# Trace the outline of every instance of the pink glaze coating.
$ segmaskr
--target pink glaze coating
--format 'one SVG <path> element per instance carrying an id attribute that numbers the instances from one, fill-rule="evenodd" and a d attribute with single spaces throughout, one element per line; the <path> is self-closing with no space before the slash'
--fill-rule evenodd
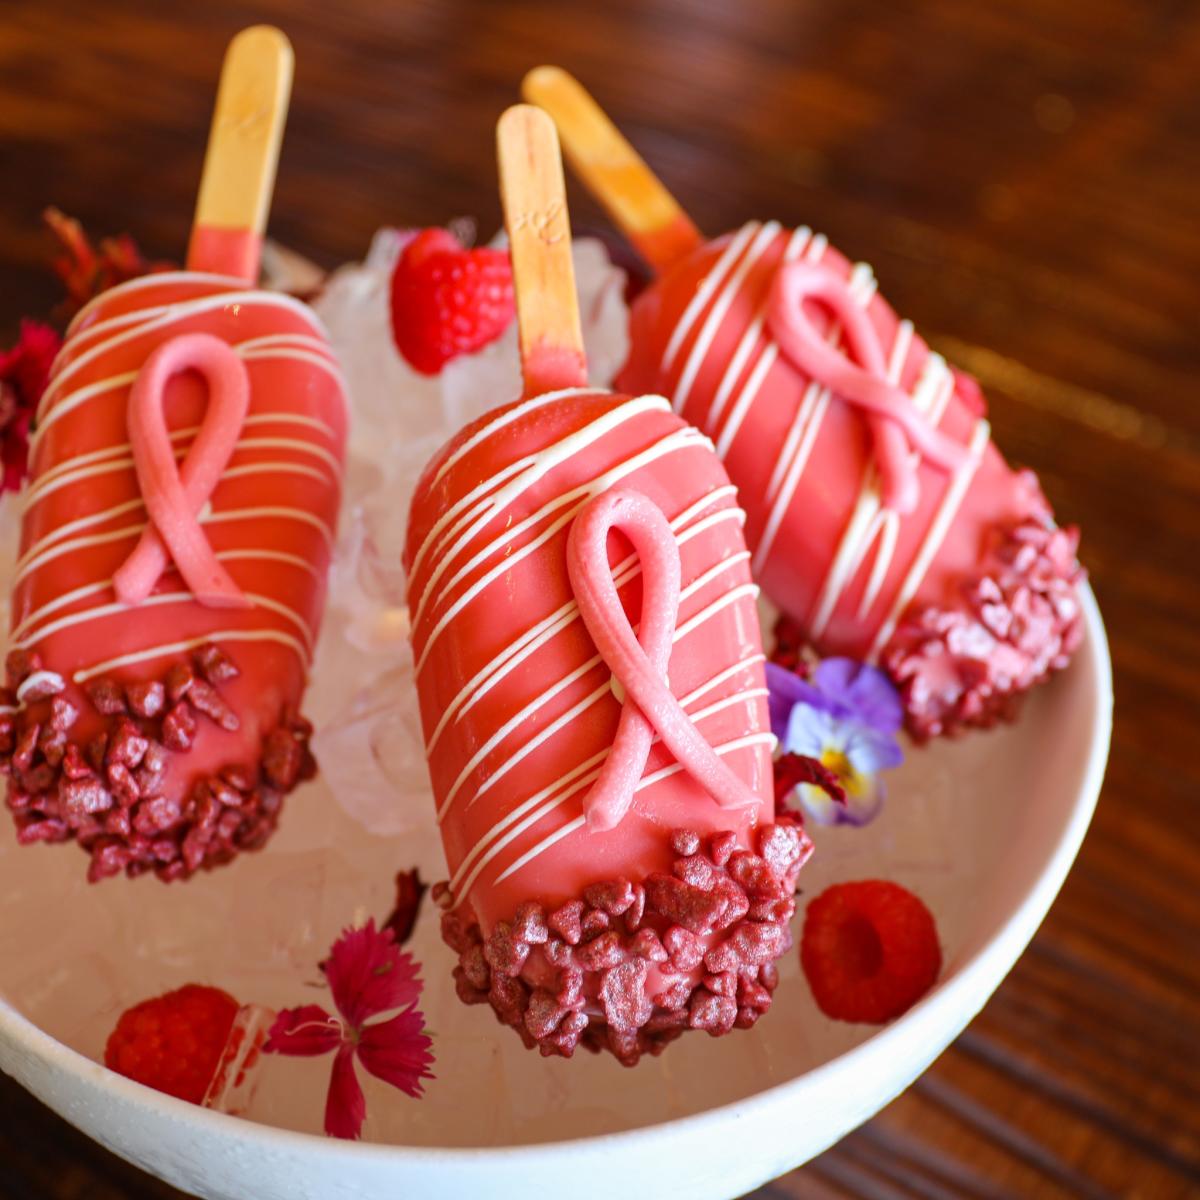
<path id="1" fill-rule="evenodd" d="M 745 507 L 754 577 L 819 651 L 896 665 L 903 642 L 905 695 L 911 732 L 924 736 L 991 721 L 1011 708 L 1012 696 L 1064 664 L 1081 636 L 1074 530 L 1056 530 L 1049 507 L 1031 473 L 1011 471 L 990 439 L 982 395 L 975 381 L 947 366 L 879 296 L 869 267 L 853 264 L 813 233 L 754 222 L 699 249 L 638 298 L 631 313 L 631 354 L 619 383 L 628 390 L 656 390 L 673 397 L 675 409 L 712 438 Z M 1014 543 L 1039 531 L 1055 545 L 1016 570 Z M 860 307 L 848 339 L 836 317 L 849 296 Z M 954 614 L 967 615 L 949 638 L 929 632 Z M 966 598 L 981 586 L 994 596 L 990 608 Z M 812 346 L 814 332 L 827 341 L 826 351 Z"/>
<path id="2" fill-rule="evenodd" d="M 0 753 L 22 841 L 78 839 L 93 856 L 93 876 L 154 869 L 169 879 L 223 861 L 269 835 L 281 795 L 309 770 L 299 707 L 324 603 L 326 572 L 336 531 L 347 420 L 344 386 L 325 335 L 312 311 L 292 298 L 250 289 L 237 280 L 192 271 L 147 276 L 113 288 L 80 312 L 71 327 L 38 412 L 12 605 L 8 688 L 0 708 Z M 143 602 L 127 607 L 114 594 L 114 575 L 149 546 L 147 500 L 139 483 L 139 427 L 129 423 L 131 394 L 148 379 L 147 402 L 160 405 L 188 508 L 210 490 L 198 517 L 201 535 L 249 608 L 212 607 L 196 599 L 172 561 Z M 243 421 L 235 402 L 210 424 L 208 387 L 196 371 L 179 370 L 201 343 L 228 374 L 232 363 L 213 341 L 235 353 L 250 390 Z M 226 420 L 236 424 L 231 456 L 212 489 L 191 454 L 215 463 L 202 444 L 227 438 Z M 148 502 L 170 517 L 153 485 Z"/>
<path id="3" fill-rule="evenodd" d="M 629 398 L 577 388 L 500 408 L 462 431 L 429 463 L 414 495 L 406 548 L 413 650 L 429 766 L 451 878 L 443 894 L 446 939 L 459 954 L 460 993 L 469 1001 L 484 1000 L 546 1053 L 570 1053 L 578 1042 L 605 1045 L 628 1063 L 688 1025 L 725 1033 L 739 1014 L 737 971 L 730 966 L 728 1005 L 704 990 L 700 959 L 728 941 L 757 948 L 744 959 L 747 1024 L 770 1002 L 758 972 L 785 949 L 794 877 L 808 849 L 799 831 L 774 832 L 771 751 L 762 650 L 740 512 L 729 482 L 707 439 L 673 415 L 661 397 Z M 675 722 L 693 731 L 733 779 L 739 807 L 714 802 L 703 766 L 685 770 L 662 741 L 645 736 Z M 721 863 L 755 859 L 763 889 L 753 900 L 712 860 L 690 862 L 715 838 Z M 588 828 L 584 800 L 601 779 L 635 785 L 632 803 L 603 801 L 608 818 Z M 682 967 L 658 943 L 685 915 L 694 926 L 673 937 L 697 953 Z M 651 513 L 668 528 L 682 583 L 676 603 L 672 564 Z M 658 662 L 669 630 L 669 704 L 663 706 Z M 644 689 L 645 714 L 635 711 L 614 674 Z M 775 867 L 761 866 L 760 847 L 782 845 Z M 616 591 L 620 621 L 597 589 Z M 600 535 L 603 563 L 582 567 L 577 556 L 594 559 Z"/>

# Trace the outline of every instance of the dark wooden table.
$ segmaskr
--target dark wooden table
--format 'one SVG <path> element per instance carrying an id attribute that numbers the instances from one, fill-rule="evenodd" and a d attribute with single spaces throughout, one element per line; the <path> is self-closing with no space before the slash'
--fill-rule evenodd
<path id="1" fill-rule="evenodd" d="M 272 225 L 277 237 L 329 265 L 359 255 L 379 224 L 433 224 L 469 212 L 488 233 L 498 225 L 492 126 L 528 66 L 556 60 L 586 79 L 706 230 L 724 230 L 753 215 L 815 225 L 853 255 L 872 261 L 892 300 L 952 359 L 976 372 L 992 394 L 995 434 L 1012 457 L 1035 466 L 1060 516 L 1084 525 L 1084 552 L 1112 637 L 1118 701 L 1112 760 L 1095 823 L 1062 895 L 1022 962 L 968 1031 L 902 1099 L 812 1164 L 762 1190 L 760 1197 L 1170 1197 L 1200 1194 L 1200 927 L 1196 812 L 1200 772 L 1200 7 L 1183 0 L 608 0 L 605 4 L 472 0 L 275 0 L 158 5 L 150 0 L 9 0 L 0 10 L 0 333 L 9 340 L 19 314 L 43 311 L 55 296 L 38 212 L 51 201 L 102 233 L 130 229 L 151 253 L 176 257 L 184 244 L 222 45 L 238 27 L 265 18 L 285 27 L 296 44 L 299 70 Z M 0 1196 L 103 1199 L 177 1196 L 94 1146 L 0 1078 Z M 580 194 L 573 197 L 576 224 L 601 220 Z"/>

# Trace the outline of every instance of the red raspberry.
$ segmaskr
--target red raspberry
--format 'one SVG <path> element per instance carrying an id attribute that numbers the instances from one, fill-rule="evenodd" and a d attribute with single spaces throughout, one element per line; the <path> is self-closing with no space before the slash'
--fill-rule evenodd
<path id="1" fill-rule="evenodd" d="M 123 1013 L 108 1040 L 105 1052 L 105 1064 L 116 1072 L 159 1091 L 196 1104 L 202 1103 L 219 1066 L 239 1008 L 237 1000 L 217 988 L 191 984 L 165 995 L 142 1002 Z"/>
<path id="2" fill-rule="evenodd" d="M 801 963 L 819 1008 L 830 1018 L 851 1022 L 884 1023 L 904 1013 L 932 987 L 941 969 L 941 955 L 935 921 L 921 899 L 895 883 L 875 880 L 833 885 L 808 904 L 801 944 Z"/>
<path id="3" fill-rule="evenodd" d="M 428 375 L 438 374 L 446 362 L 462 354 L 476 351 L 502 335 L 514 317 L 514 299 L 511 267 L 507 252 L 486 248 L 464 249 L 448 230 L 435 228 L 422 231 L 406 245 L 395 267 L 391 283 L 391 324 L 396 347 L 415 370 Z"/>

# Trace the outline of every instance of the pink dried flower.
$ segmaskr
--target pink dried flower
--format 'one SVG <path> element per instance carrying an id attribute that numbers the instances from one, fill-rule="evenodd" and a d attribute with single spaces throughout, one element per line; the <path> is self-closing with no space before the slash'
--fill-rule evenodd
<path id="1" fill-rule="evenodd" d="M 128 233 L 101 239 L 98 248 L 94 247 L 78 221 L 50 206 L 43 214 L 46 224 L 64 252 L 52 264 L 67 293 L 62 306 L 64 315 L 69 318 L 93 298 L 114 285 L 147 274 L 173 269 L 173 264 L 163 261 L 152 261 L 145 259 L 133 238 Z"/>
<path id="2" fill-rule="evenodd" d="M 383 923 L 383 929 L 391 931 L 397 945 L 403 945 L 411 936 L 427 886 L 420 878 L 418 868 L 399 872 L 396 877 L 396 902 L 394 910 Z"/>
<path id="3" fill-rule="evenodd" d="M 54 329 L 43 323 L 26 319 L 21 321 L 17 344 L 9 350 L 0 352 L 0 457 L 4 468 L 0 491 L 18 490 L 27 472 L 28 437 L 31 423 L 48 381 L 51 365 L 61 346 L 61 339 Z"/>
<path id="4" fill-rule="evenodd" d="M 319 1005 L 311 1004 L 281 1011 L 270 1030 L 264 1051 L 307 1058 L 335 1052 L 324 1122 L 327 1135 L 352 1140 L 359 1138 L 366 1113 L 366 1101 L 354 1068 L 355 1057 L 372 1074 L 417 1099 L 422 1093 L 421 1079 L 435 1077 L 429 1069 L 434 1059 L 418 1002 L 422 988 L 418 963 L 397 947 L 390 929 L 377 930 L 373 919 L 360 929 L 347 929 L 334 945 L 323 967 L 338 1015 L 332 1015 Z M 392 1012 L 388 1019 L 371 1021 Z"/>

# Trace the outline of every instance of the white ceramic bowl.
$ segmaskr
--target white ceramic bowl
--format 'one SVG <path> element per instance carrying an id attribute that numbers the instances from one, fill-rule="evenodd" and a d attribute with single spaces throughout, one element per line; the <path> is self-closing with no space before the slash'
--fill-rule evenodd
<path id="1" fill-rule="evenodd" d="M 918 886 L 938 917 L 947 963 L 937 988 L 902 1018 L 882 1030 L 835 1025 L 820 1018 L 792 959 L 773 1011 L 754 1031 L 715 1041 L 693 1034 L 631 1073 L 595 1058 L 552 1066 L 574 1088 L 546 1141 L 526 1129 L 513 1144 L 475 1145 L 471 1114 L 464 1110 L 461 1126 L 421 1132 L 422 1145 L 346 1143 L 223 1115 L 173 1100 L 117 1076 L 39 1029 L 0 995 L 0 1066 L 67 1120 L 121 1156 L 189 1191 L 216 1200 L 374 1200 L 380 1196 L 513 1197 L 549 1190 L 581 1200 L 594 1197 L 723 1198 L 739 1195 L 816 1155 L 895 1097 L 955 1038 L 1009 971 L 1047 912 L 1080 846 L 1097 798 L 1108 753 L 1112 699 L 1109 655 L 1102 622 L 1090 589 L 1084 591 L 1087 637 L 1070 670 L 1034 695 L 1017 725 L 914 753 L 898 775 L 886 816 L 867 831 L 830 831 L 802 881 L 810 895 L 834 879 L 881 874 Z M 480 1044 L 513 1036 L 473 1008 Z M 579 1080 L 609 1096 L 604 1111 L 581 1107 Z M 468 1095 L 487 1092 L 476 1078 L 444 1078 L 439 1086 Z M 425 974 L 431 978 L 449 969 L 430 942 Z M 480 1094 L 486 1109 L 504 1108 L 511 1095 Z"/>

